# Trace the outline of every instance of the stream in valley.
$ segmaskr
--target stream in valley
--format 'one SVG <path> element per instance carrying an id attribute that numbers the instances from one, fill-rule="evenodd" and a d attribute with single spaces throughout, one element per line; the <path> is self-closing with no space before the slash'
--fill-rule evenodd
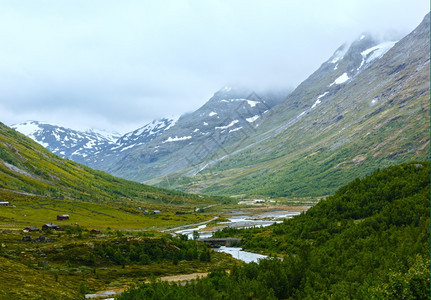
<path id="1" fill-rule="evenodd" d="M 301 207 L 295 207 L 294 211 L 290 211 L 286 209 L 266 209 L 262 211 L 256 210 L 244 210 L 231 211 L 224 214 L 223 218 L 229 220 L 227 221 L 218 223 L 213 227 L 208 227 L 209 222 L 217 220 L 217 217 L 205 222 L 200 223 L 193 225 L 187 225 L 172 229 L 166 230 L 163 232 L 169 232 L 174 235 L 187 235 L 188 239 L 193 239 L 193 232 L 199 233 L 199 238 L 203 239 L 212 237 L 214 232 L 227 227 L 238 228 L 264 227 L 269 226 L 275 223 L 281 223 L 285 220 L 293 217 L 308 209 L 310 206 L 305 206 Z M 229 254 L 236 259 L 243 261 L 247 263 L 256 262 L 260 259 L 266 258 L 267 256 L 260 254 L 244 251 L 239 247 L 232 247 L 222 246 L 218 248 L 214 248 L 214 251 L 223 252 Z M 105 298 L 116 295 L 122 292 L 114 291 L 105 291 L 97 293 L 84 295 L 86 299 L 103 298 L 106 300 L 112 300 L 115 298 Z"/>
<path id="2" fill-rule="evenodd" d="M 193 239 L 194 232 L 199 233 L 199 238 L 203 239 L 212 237 L 214 232 L 217 230 L 228 227 L 239 228 L 264 227 L 269 226 L 275 223 L 280 223 L 284 221 L 284 219 L 288 219 L 300 214 L 300 212 L 291 212 L 284 210 L 274 210 L 274 211 L 252 214 L 242 211 L 232 211 L 225 218 L 229 220 L 229 221 L 218 223 L 216 227 L 212 228 L 207 228 L 207 224 L 202 224 L 196 227 L 192 228 L 183 229 L 175 231 L 176 236 L 182 234 L 187 235 L 189 239 Z M 213 250 L 223 252 L 231 255 L 235 258 L 243 261 L 247 263 L 252 262 L 257 262 L 258 260 L 267 257 L 263 255 L 245 251 L 238 247 L 233 247 L 221 246 L 220 248 L 216 248 Z"/>

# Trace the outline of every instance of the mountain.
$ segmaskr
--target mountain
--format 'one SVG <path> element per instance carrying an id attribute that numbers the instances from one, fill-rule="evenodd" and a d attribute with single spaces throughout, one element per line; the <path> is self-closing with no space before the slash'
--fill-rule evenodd
<path id="1" fill-rule="evenodd" d="M 399 41 L 379 41 L 368 35 L 363 35 L 348 47 L 342 46 L 308 78 L 295 89 L 285 100 L 268 111 L 260 121 L 259 127 L 239 144 L 227 143 L 214 155 L 214 159 L 205 161 L 166 177 L 154 178 L 151 183 L 189 191 L 196 191 L 218 194 L 236 194 L 277 196 L 320 196 L 333 193 L 336 189 L 354 178 L 368 174 L 377 168 L 418 159 L 429 159 L 429 95 L 430 87 L 429 64 L 429 14 L 415 30 Z"/>
<path id="2" fill-rule="evenodd" d="M 142 127 L 126 134 L 117 139 L 114 143 L 109 144 L 101 151 L 95 153 L 91 156 L 83 163 L 93 168 L 104 170 L 108 170 L 110 166 L 111 166 L 120 160 L 135 148 L 148 143 L 162 134 L 177 122 L 178 118 L 161 118 L 163 119 L 154 120 Z"/>
<path id="3" fill-rule="evenodd" d="M 339 187 L 355 177 L 370 174 L 374 169 L 417 159 L 429 160 L 429 14 L 422 23 L 411 33 L 400 40 L 380 40 L 366 33 L 349 45 L 341 45 L 334 54 L 292 92 L 283 97 L 283 93 L 269 92 L 257 94 L 253 90 L 227 86 L 216 92 L 212 98 L 196 111 L 182 116 L 176 122 L 159 121 L 124 136 L 115 143 L 110 142 L 104 146 L 95 143 L 95 149 L 82 154 L 88 141 L 73 151 L 86 156 L 81 161 L 88 165 L 128 179 L 186 191 L 225 194 L 281 196 L 320 196 L 332 193 Z M 52 151 L 63 152 L 56 145 Z"/>
<path id="4" fill-rule="evenodd" d="M 88 161 L 88 157 L 92 157 L 99 152 L 103 151 L 107 146 L 114 143 L 120 136 L 118 133 L 110 133 L 102 131 L 91 130 L 85 131 L 79 131 L 51 124 L 34 121 L 28 121 L 23 123 L 13 125 L 10 127 L 31 138 L 55 154 L 81 163 L 84 163 Z"/>
<path id="5" fill-rule="evenodd" d="M 263 115 L 272 108 L 266 101 L 250 89 L 226 86 L 214 94 L 204 105 L 194 112 L 181 116 L 175 124 L 152 140 L 139 147 L 134 147 L 131 151 L 105 170 L 115 175 L 139 181 L 175 172 L 212 158 L 217 151 L 223 151 L 224 145 L 238 139 L 243 140 L 257 128 L 261 122 Z"/>
<path id="6" fill-rule="evenodd" d="M 68 159 L 84 164 L 93 168 L 102 169 L 105 164 L 105 160 L 112 163 L 121 155 L 128 153 L 129 149 L 147 143 L 175 124 L 177 119 L 171 118 L 164 118 L 159 120 L 155 120 L 136 130 L 128 133 L 122 136 L 117 132 L 112 133 L 100 130 L 94 130 L 80 131 L 51 124 L 34 121 L 30 121 L 10 126 L 14 129 L 31 138 L 55 154 Z"/>
<path id="7" fill-rule="evenodd" d="M 99 203 L 123 204 L 132 202 L 149 203 L 192 203 L 205 201 L 210 199 L 204 196 L 188 195 L 183 193 L 161 189 L 115 177 L 106 173 L 91 169 L 73 161 L 60 158 L 26 136 L 0 123 L 0 198 L 6 201 L 15 199 L 19 196 L 34 199 L 64 199 L 70 201 L 81 201 Z"/>

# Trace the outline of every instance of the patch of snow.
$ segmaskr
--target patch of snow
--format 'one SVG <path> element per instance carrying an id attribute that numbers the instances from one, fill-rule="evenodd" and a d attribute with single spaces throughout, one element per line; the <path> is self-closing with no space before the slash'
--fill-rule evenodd
<path id="1" fill-rule="evenodd" d="M 255 107 L 259 102 L 260 101 L 246 100 L 250 106 L 251 107 Z"/>
<path id="2" fill-rule="evenodd" d="M 255 116 L 248 118 L 246 118 L 246 121 L 250 123 L 254 122 L 255 121 L 259 118 L 259 115 L 255 115 Z"/>
<path id="3" fill-rule="evenodd" d="M 199 131 L 199 129 L 197 127 L 193 132 L 195 133 Z"/>
<path id="4" fill-rule="evenodd" d="M 215 129 L 225 129 L 229 128 L 233 126 L 240 121 L 237 120 L 232 121 L 229 125 L 225 126 L 215 127 Z"/>
<path id="5" fill-rule="evenodd" d="M 181 116 L 174 116 L 176 117 L 171 117 L 170 122 L 171 122 L 170 125 L 169 125 L 164 129 L 165 131 L 169 129 L 176 124 L 180 117 Z"/>
<path id="6" fill-rule="evenodd" d="M 82 151 L 82 148 L 79 148 L 79 149 L 73 152 L 72 155 L 82 155 L 80 152 L 81 149 Z"/>
<path id="7" fill-rule="evenodd" d="M 378 98 L 373 98 L 371 102 L 371 104 L 375 104 L 378 103 Z"/>
<path id="8" fill-rule="evenodd" d="M 325 96 L 329 93 L 327 90 L 326 92 L 318 96 L 317 99 L 319 99 Z"/>
<path id="9" fill-rule="evenodd" d="M 334 70 L 337 70 L 338 68 L 338 63 L 337 63 L 334 68 Z"/>
<path id="10" fill-rule="evenodd" d="M 174 138 L 170 137 L 161 143 L 171 142 L 182 141 L 187 140 L 192 138 L 192 136 L 188 136 L 180 137 L 175 136 Z"/>
<path id="11" fill-rule="evenodd" d="M 227 86 L 225 86 L 222 90 L 222 91 L 227 92 L 231 91 L 232 88 Z"/>
<path id="12" fill-rule="evenodd" d="M 219 102 L 222 102 L 229 103 L 230 101 L 224 99 Z"/>
<path id="13" fill-rule="evenodd" d="M 375 46 L 361 52 L 361 54 L 364 58 L 365 57 L 371 53 L 373 57 L 371 59 L 371 57 L 367 59 L 367 62 L 376 58 L 378 58 L 382 56 L 383 55 L 394 46 L 397 41 L 388 41 Z"/>
<path id="14" fill-rule="evenodd" d="M 86 149 L 90 149 L 94 148 L 95 144 L 96 145 L 94 140 L 91 140 L 87 142 L 87 143 L 82 147 Z"/>
<path id="15" fill-rule="evenodd" d="M 100 139 L 108 140 L 108 142 L 115 143 L 121 136 L 122 135 L 117 132 L 111 132 L 106 130 L 100 129 L 90 129 L 86 131 L 86 133 L 93 134 L 94 134 Z"/>
<path id="16" fill-rule="evenodd" d="M 365 35 L 361 35 L 361 38 L 360 36 L 359 40 L 363 40 L 365 37 Z"/>
<path id="17" fill-rule="evenodd" d="M 356 69 L 359 70 L 365 64 L 367 64 L 375 60 L 380 58 L 388 51 L 398 42 L 396 41 L 387 41 L 389 42 L 384 42 L 382 43 L 365 50 L 361 52 L 362 58 L 362 59 L 360 66 Z"/>
<path id="18" fill-rule="evenodd" d="M 348 73 L 344 73 L 336 79 L 335 80 L 334 82 L 329 85 L 330 86 L 334 85 L 335 84 L 340 84 L 344 83 L 350 79 L 347 74 Z"/>
<path id="19" fill-rule="evenodd" d="M 208 123 L 206 122 L 203 123 L 204 126 L 208 126 Z"/>
<path id="20" fill-rule="evenodd" d="M 23 134 L 34 139 L 35 139 L 34 136 L 35 133 L 41 130 L 41 129 L 37 123 L 29 121 L 21 124 L 12 125 L 11 127 Z"/>
<path id="21" fill-rule="evenodd" d="M 240 127 L 233 129 L 229 130 L 228 134 L 229 133 L 234 132 L 239 130 L 243 128 L 241 127 Z"/>
<path id="22" fill-rule="evenodd" d="M 210 112 L 209 115 L 211 117 L 217 115 L 217 113 L 215 112 Z"/>
<path id="23" fill-rule="evenodd" d="M 122 152 L 131 148 L 135 147 L 136 145 L 137 144 L 132 144 L 132 145 L 125 147 L 124 148 L 119 151 Z"/>
<path id="24" fill-rule="evenodd" d="M 56 141 L 60 142 L 61 140 L 60 136 L 54 132 L 52 132 L 53 136 L 55 137 Z"/>
<path id="25" fill-rule="evenodd" d="M 329 93 L 328 91 L 318 96 L 316 101 L 315 102 L 312 106 L 311 108 L 313 109 L 314 108 L 319 104 L 321 103 L 321 100 L 320 99 L 327 95 Z"/>
<path id="26" fill-rule="evenodd" d="M 319 104 L 322 102 L 318 99 L 317 99 L 314 104 L 313 104 L 311 108 L 313 109 L 314 108 Z"/>
<path id="27" fill-rule="evenodd" d="M 298 118 L 302 116 L 307 112 L 305 111 L 303 112 L 298 115 Z"/>

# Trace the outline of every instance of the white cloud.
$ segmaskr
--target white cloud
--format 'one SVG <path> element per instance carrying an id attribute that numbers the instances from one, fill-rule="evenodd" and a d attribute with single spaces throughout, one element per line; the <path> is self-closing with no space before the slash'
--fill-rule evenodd
<path id="1" fill-rule="evenodd" d="M 392 29 L 407 33 L 417 26 L 429 9 L 429 4 L 420 0 L 365 1 L 240 1 L 200 1 L 196 0 L 148 1 L 118 1 L 94 0 L 60 1 L 50 0 L 38 1 L 1 1 L 0 22 L 0 115 L 7 124 L 25 121 L 23 117 L 31 116 L 35 119 L 47 118 L 89 127 L 119 127 L 129 130 L 135 129 L 151 119 L 193 110 L 199 107 L 220 87 L 233 82 L 257 88 L 295 86 L 307 77 L 344 42 L 359 36 L 361 32 L 370 30 L 381 32 Z"/>

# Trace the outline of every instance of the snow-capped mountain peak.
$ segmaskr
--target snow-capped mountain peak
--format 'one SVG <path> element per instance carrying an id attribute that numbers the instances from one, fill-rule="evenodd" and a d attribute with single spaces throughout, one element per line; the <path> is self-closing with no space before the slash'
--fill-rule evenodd
<path id="1" fill-rule="evenodd" d="M 115 143 L 121 136 L 121 134 L 117 132 L 112 132 L 100 129 L 93 129 L 93 128 L 85 131 L 85 133 L 92 135 L 95 135 L 101 138 L 101 139 L 105 139 L 113 143 Z"/>

